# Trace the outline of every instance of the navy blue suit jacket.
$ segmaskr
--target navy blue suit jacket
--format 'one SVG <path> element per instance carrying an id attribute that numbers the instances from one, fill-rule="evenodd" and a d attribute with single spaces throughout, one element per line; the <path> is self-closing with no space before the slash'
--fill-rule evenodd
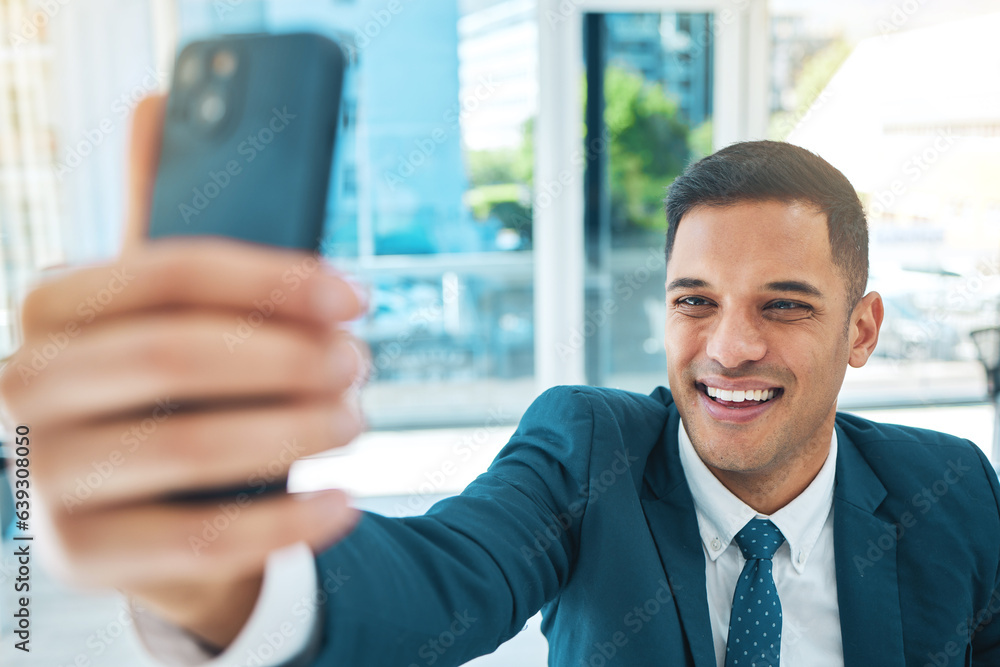
<path id="1" fill-rule="evenodd" d="M 324 630 L 311 663 L 330 667 L 456 665 L 492 650 L 517 633 L 540 608 L 553 666 L 716 666 L 706 593 L 705 560 L 691 494 L 679 461 L 677 438 L 679 416 L 669 392 L 661 387 L 649 396 L 589 387 L 559 387 L 546 392 L 527 410 L 515 434 L 488 470 L 459 496 L 439 502 L 425 516 L 394 520 L 367 513 L 349 538 L 317 557 Z M 937 432 L 875 423 L 839 413 L 836 422 L 839 441 L 834 498 L 834 534 L 837 586 L 845 661 L 847 667 L 1000 666 L 1000 621 L 989 622 L 1000 612 L 1000 491 L 994 471 L 975 444 Z"/>

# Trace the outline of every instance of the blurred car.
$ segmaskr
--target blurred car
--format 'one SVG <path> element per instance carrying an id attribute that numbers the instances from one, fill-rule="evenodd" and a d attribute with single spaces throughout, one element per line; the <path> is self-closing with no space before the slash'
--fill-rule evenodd
<path id="1" fill-rule="evenodd" d="M 951 326 L 946 319 L 920 310 L 913 303 L 912 295 L 883 295 L 883 302 L 885 306 L 885 315 L 874 356 L 900 360 L 927 361 L 933 360 L 952 361 L 962 358 L 959 352 L 963 339 L 955 327 Z"/>

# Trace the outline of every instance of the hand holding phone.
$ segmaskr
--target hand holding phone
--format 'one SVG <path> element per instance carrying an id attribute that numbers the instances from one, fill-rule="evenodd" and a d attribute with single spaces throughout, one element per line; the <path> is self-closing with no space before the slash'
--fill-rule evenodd
<path id="1" fill-rule="evenodd" d="M 190 44 L 179 54 L 167 107 L 162 148 L 153 202 L 149 236 L 223 236 L 272 246 L 315 250 L 320 247 L 335 143 L 344 70 L 344 56 L 338 44 L 314 34 L 229 36 Z M 245 485 L 173 495 L 174 500 L 200 502 L 288 490 L 285 478 L 268 480 L 263 487 Z"/>
<path id="2" fill-rule="evenodd" d="M 25 340 L 0 377 L 0 392 L 11 420 L 30 425 L 38 446 L 33 452 L 33 484 L 38 502 L 37 543 L 53 573 L 78 586 L 117 589 L 213 643 L 224 646 L 236 635 L 253 607 L 267 555 L 274 550 L 302 540 L 316 551 L 344 536 L 358 518 L 342 493 L 259 496 L 240 507 L 237 520 L 224 514 L 219 498 L 196 503 L 163 502 L 175 491 L 229 488 L 277 462 L 288 466 L 283 441 L 295 441 L 298 455 L 310 455 L 349 443 L 364 426 L 349 389 L 365 369 L 364 345 L 345 331 L 342 324 L 363 314 L 366 302 L 340 275 L 316 270 L 292 290 L 281 279 L 287 270 L 315 254 L 219 239 L 178 238 L 131 244 L 120 258 L 52 278 L 28 295 L 21 315 Z M 160 146 L 162 114 L 156 104 L 141 104 L 134 125 L 129 209 L 139 227 L 148 206 L 158 155 L 171 150 Z M 284 284 L 285 301 L 233 354 L 226 348 L 223 335 Z M 34 355 L 58 338 L 68 344 L 35 371 Z M 84 318 L 77 306 L 99 300 L 101 308 Z M 158 218 L 154 237 L 166 236 L 163 217 Z M 95 466 L 112 473 L 96 479 Z M 114 278 L 116 289 L 109 300 L 108 284 Z"/>

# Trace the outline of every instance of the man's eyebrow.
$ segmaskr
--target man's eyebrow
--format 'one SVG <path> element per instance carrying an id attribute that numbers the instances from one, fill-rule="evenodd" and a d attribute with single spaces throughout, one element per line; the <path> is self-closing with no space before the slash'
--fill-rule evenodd
<path id="1" fill-rule="evenodd" d="M 808 282 L 793 280 L 770 282 L 764 286 L 766 291 L 792 293 L 819 298 L 823 298 L 824 294 L 819 289 Z M 666 291 L 693 289 L 705 289 L 711 287 L 709 283 L 702 279 L 685 277 L 676 279 L 668 284 Z"/>
<path id="2" fill-rule="evenodd" d="M 708 288 L 709 284 L 705 280 L 692 278 L 678 278 L 668 284 L 666 291 L 668 292 L 679 289 L 701 289 Z"/>
<path id="3" fill-rule="evenodd" d="M 816 287 L 806 282 L 791 280 L 789 281 L 780 281 L 768 283 L 765 287 L 767 291 L 788 292 L 819 298 L 823 298 L 823 293 Z"/>

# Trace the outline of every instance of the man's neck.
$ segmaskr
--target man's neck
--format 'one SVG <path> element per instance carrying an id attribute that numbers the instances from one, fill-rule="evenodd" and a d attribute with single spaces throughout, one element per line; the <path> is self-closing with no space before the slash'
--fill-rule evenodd
<path id="1" fill-rule="evenodd" d="M 825 440 L 820 439 L 816 444 L 799 453 L 794 459 L 777 462 L 767 470 L 750 472 L 737 472 L 722 470 L 706 464 L 715 477 L 736 497 L 761 514 L 770 515 L 782 508 L 801 494 L 815 478 L 823 466 L 829 454 L 831 433 Z"/>

